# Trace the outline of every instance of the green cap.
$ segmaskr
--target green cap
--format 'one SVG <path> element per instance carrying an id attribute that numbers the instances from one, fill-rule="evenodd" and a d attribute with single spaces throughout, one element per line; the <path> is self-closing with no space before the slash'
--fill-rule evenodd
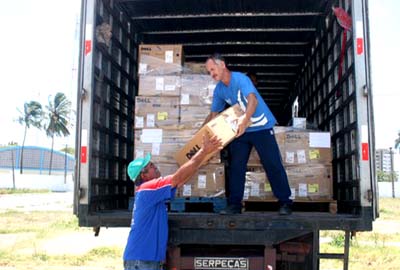
<path id="1" fill-rule="evenodd" d="M 127 170 L 128 174 L 131 180 L 134 182 L 140 173 L 143 168 L 148 164 L 151 158 L 150 152 L 144 157 L 137 158 L 129 163 Z"/>

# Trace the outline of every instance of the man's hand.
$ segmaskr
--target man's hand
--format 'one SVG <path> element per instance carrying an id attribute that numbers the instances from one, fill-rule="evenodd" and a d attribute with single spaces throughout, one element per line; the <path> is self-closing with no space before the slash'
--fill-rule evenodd
<path id="1" fill-rule="evenodd" d="M 246 116 L 245 114 L 238 119 L 238 121 L 236 134 L 236 138 L 242 136 L 245 131 L 249 125 L 249 121 L 250 121 Z"/>
<path id="2" fill-rule="evenodd" d="M 208 133 L 203 136 L 202 147 L 194 156 L 179 168 L 175 174 L 173 174 L 171 181 L 172 187 L 180 187 L 192 177 L 196 173 L 198 169 L 202 164 L 203 160 L 207 155 L 223 148 L 221 139 L 214 135 L 210 138 Z"/>
<path id="3" fill-rule="evenodd" d="M 203 134 L 203 138 L 202 147 L 203 151 L 207 154 L 211 153 L 217 150 L 222 150 L 223 148 L 221 139 L 219 138 L 215 135 L 210 138 L 208 133 L 204 135 Z"/>

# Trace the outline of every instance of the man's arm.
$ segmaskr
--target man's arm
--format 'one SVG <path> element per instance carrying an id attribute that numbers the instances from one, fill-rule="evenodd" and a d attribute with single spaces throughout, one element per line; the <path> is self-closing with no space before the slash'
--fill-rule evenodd
<path id="1" fill-rule="evenodd" d="M 254 113 L 258 104 L 257 98 L 256 98 L 255 94 L 251 93 L 247 96 L 247 101 L 248 101 L 246 110 L 245 115 L 239 118 L 238 123 L 238 127 L 237 131 L 236 136 L 237 137 L 241 136 L 245 131 L 248 126 L 249 122 L 251 121 L 251 117 Z"/>
<path id="2" fill-rule="evenodd" d="M 208 116 L 206 118 L 202 125 L 203 126 L 208 123 L 208 122 L 214 118 L 219 114 L 215 112 L 210 112 Z"/>
<path id="3" fill-rule="evenodd" d="M 203 143 L 201 149 L 189 160 L 178 169 L 172 177 L 171 181 L 172 187 L 180 187 L 185 183 L 195 174 L 202 164 L 202 162 L 207 155 L 216 151 L 222 149 L 222 143 L 220 139 L 215 136 L 209 138 L 207 133 L 207 135 L 203 136 Z"/>

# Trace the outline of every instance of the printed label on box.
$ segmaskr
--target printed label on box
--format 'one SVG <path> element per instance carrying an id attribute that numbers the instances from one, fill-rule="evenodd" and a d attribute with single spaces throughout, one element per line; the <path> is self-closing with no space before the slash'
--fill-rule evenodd
<path id="1" fill-rule="evenodd" d="M 156 156 L 160 154 L 160 143 L 153 143 L 152 145 L 152 149 L 151 154 L 155 156 Z"/>
<path id="2" fill-rule="evenodd" d="M 299 197 L 307 197 L 307 184 L 301 183 L 299 185 L 299 194 L 298 192 Z"/>
<path id="3" fill-rule="evenodd" d="M 139 66 L 139 74 L 145 74 L 147 71 L 147 64 L 145 63 L 140 63 Z"/>
<path id="4" fill-rule="evenodd" d="M 288 163 L 294 163 L 294 152 L 286 152 L 286 157 L 285 162 Z"/>
<path id="5" fill-rule="evenodd" d="M 146 127 L 155 127 L 155 115 L 153 114 L 147 114 L 146 121 Z"/>
<path id="6" fill-rule="evenodd" d="M 308 192 L 311 193 L 318 193 L 319 191 L 319 186 L 316 182 L 315 184 L 309 184 L 308 187 Z"/>
<path id="7" fill-rule="evenodd" d="M 206 187 L 206 177 L 207 179 L 206 175 L 203 175 L 199 174 L 198 179 L 198 188 L 201 189 L 205 189 Z"/>
<path id="8" fill-rule="evenodd" d="M 142 150 L 136 150 L 136 157 L 134 158 L 140 158 L 144 157 L 144 151 Z"/>
<path id="9" fill-rule="evenodd" d="M 182 94 L 181 97 L 181 102 L 179 102 L 183 105 L 188 105 L 189 103 L 189 94 Z"/>
<path id="10" fill-rule="evenodd" d="M 144 126 L 144 117 L 135 116 L 135 127 L 138 128 L 143 128 Z"/>
<path id="11" fill-rule="evenodd" d="M 167 120 L 168 118 L 168 112 L 158 112 L 157 115 L 157 120 L 162 121 Z"/>
<path id="12" fill-rule="evenodd" d="M 243 199 L 245 200 L 249 198 L 249 196 L 250 190 L 247 186 L 244 191 Z"/>
<path id="13" fill-rule="evenodd" d="M 305 150 L 297 150 L 297 156 L 298 162 L 299 164 L 306 163 L 306 157 Z"/>
<path id="14" fill-rule="evenodd" d="M 330 148 L 330 133 L 324 132 L 319 133 L 311 132 L 309 134 L 309 145 L 310 147 L 321 148 Z"/>
<path id="15" fill-rule="evenodd" d="M 156 77 L 156 90 L 159 91 L 163 91 L 164 89 L 164 77 Z"/>
<path id="16" fill-rule="evenodd" d="M 187 184 L 183 185 L 183 196 L 191 196 L 192 192 L 191 189 L 191 185 Z"/>
<path id="17" fill-rule="evenodd" d="M 290 188 L 291 190 L 291 197 L 290 195 L 289 199 L 294 200 L 296 197 L 296 189 L 294 188 Z"/>
<path id="18" fill-rule="evenodd" d="M 166 51 L 165 54 L 165 63 L 173 63 L 173 51 Z"/>
<path id="19" fill-rule="evenodd" d="M 255 196 L 258 197 L 260 193 L 259 184 L 260 183 L 251 183 L 251 189 L 250 194 L 251 196 Z"/>
<path id="20" fill-rule="evenodd" d="M 172 85 L 165 85 L 164 88 L 165 91 L 175 91 L 176 87 L 173 83 Z"/>
<path id="21" fill-rule="evenodd" d="M 320 153 L 318 149 L 313 149 L 309 151 L 309 154 L 310 160 L 319 159 L 320 157 Z"/>
<path id="22" fill-rule="evenodd" d="M 163 131 L 162 129 L 143 129 L 142 132 L 141 137 L 140 135 L 141 142 L 146 143 L 162 143 Z"/>

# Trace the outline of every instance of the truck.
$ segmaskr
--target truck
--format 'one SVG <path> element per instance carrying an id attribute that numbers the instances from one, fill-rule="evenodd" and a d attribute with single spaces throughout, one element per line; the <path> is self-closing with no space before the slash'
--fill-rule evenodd
<path id="1" fill-rule="evenodd" d="M 128 178 L 126 169 L 133 156 L 134 142 L 135 98 L 138 94 L 138 48 L 140 44 L 179 44 L 183 46 L 185 61 L 202 63 L 215 51 L 224 56 L 231 70 L 256 73 L 259 81 L 258 90 L 282 126 L 289 123 L 294 115 L 304 117 L 319 129 L 330 133 L 332 149 L 332 178 L 333 198 L 337 205 L 336 214 L 294 204 L 294 213 L 289 216 L 279 216 L 276 211 L 245 212 L 239 215 L 221 215 L 211 212 L 169 213 L 169 236 L 166 268 L 179 270 L 200 269 L 319 269 L 322 258 L 343 260 L 343 269 L 348 269 L 350 237 L 357 231 L 372 231 L 373 221 L 379 216 L 375 172 L 374 121 L 370 70 L 368 0 L 283 0 L 279 1 L 241 0 L 82 0 L 79 72 L 78 73 L 76 158 L 74 200 L 74 213 L 78 218 L 80 226 L 95 228 L 97 236 L 101 227 L 129 227 L 132 214 L 128 207 L 134 192 L 134 185 Z M 320 248 L 320 233 L 329 230 L 336 230 L 345 234 L 343 253 L 321 253 Z M 112 34 L 106 44 L 98 39 L 98 26 L 108 24 Z"/>

